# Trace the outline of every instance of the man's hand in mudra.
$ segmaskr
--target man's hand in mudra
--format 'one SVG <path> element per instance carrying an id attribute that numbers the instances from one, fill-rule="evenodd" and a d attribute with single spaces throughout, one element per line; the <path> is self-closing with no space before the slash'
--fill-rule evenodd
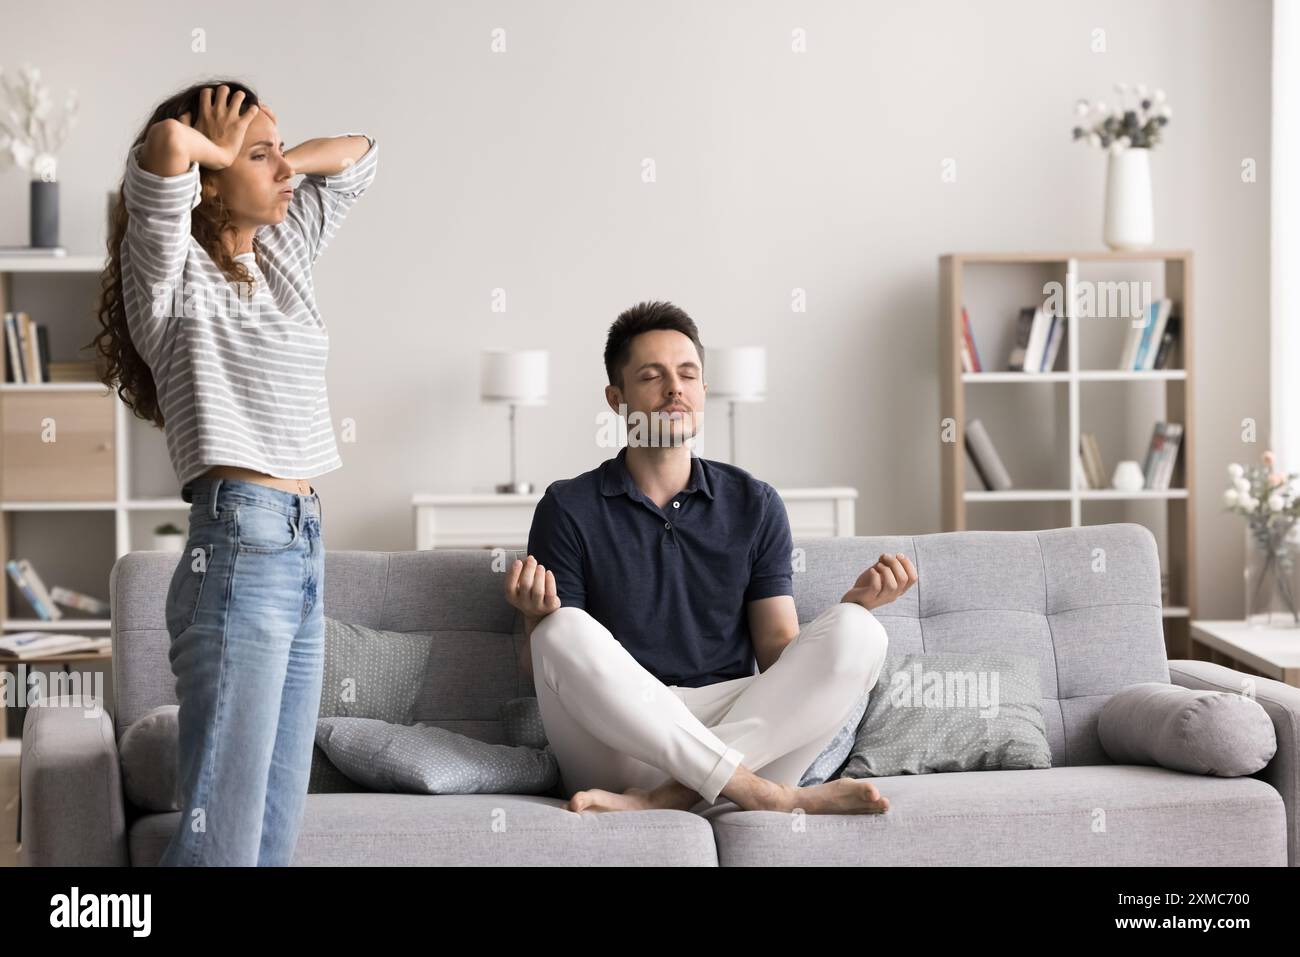
<path id="1" fill-rule="evenodd" d="M 891 556 L 882 554 L 879 561 L 861 574 L 852 587 L 839 601 L 859 604 L 870 611 L 875 608 L 893 601 L 899 597 L 918 580 L 917 572 L 909 559 L 902 552 Z"/>

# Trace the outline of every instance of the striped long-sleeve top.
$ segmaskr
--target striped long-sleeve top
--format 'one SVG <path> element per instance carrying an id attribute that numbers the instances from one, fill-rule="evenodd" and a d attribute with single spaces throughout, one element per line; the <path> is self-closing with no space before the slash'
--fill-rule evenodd
<path id="1" fill-rule="evenodd" d="M 341 467 L 326 390 L 325 371 L 330 339 L 314 298 L 312 268 L 356 200 L 368 189 L 376 173 L 378 146 L 370 136 L 368 152 L 341 173 L 325 176 L 308 173 L 300 180 L 282 223 L 258 227 L 255 238 L 266 264 L 264 273 L 251 252 L 238 256 L 255 280 L 251 288 L 227 279 L 191 233 L 191 211 L 202 199 L 198 162 L 183 173 L 165 178 L 140 166 L 141 145 L 130 151 L 122 194 L 129 219 L 120 254 L 124 307 L 133 344 L 154 375 L 170 459 L 182 486 L 214 465 L 242 466 L 282 478 L 312 478 Z"/>

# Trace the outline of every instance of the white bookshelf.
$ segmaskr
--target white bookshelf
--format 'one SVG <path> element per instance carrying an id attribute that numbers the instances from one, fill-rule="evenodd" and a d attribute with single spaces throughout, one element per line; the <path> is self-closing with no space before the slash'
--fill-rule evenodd
<path id="1" fill-rule="evenodd" d="M 0 564 L 15 556 L 15 548 L 31 560 L 48 587 L 65 583 L 79 589 L 107 601 L 109 574 L 116 559 L 133 550 L 152 549 L 152 527 L 168 521 L 185 531 L 190 505 L 176 495 L 139 495 L 136 490 L 165 491 L 176 485 L 162 432 L 136 417 L 100 382 L 67 382 L 28 384 L 0 382 L 0 411 L 6 401 L 29 401 L 38 395 L 97 394 L 112 402 L 113 497 L 88 500 L 12 500 L 5 495 L 3 463 L 9 450 L 0 447 Z M 92 350 L 82 348 L 99 328 L 93 315 L 104 259 L 100 255 L 74 255 L 44 259 L 0 255 L 0 311 L 25 311 L 49 327 L 52 360 L 90 359 Z M 0 605 L 0 631 L 55 631 L 104 637 L 112 628 L 108 617 L 80 617 L 65 608 L 65 618 L 47 622 L 30 616 L 30 607 L 4 571 L 7 584 Z M 3 711 L 0 706 L 0 755 L 17 747 L 16 739 L 7 739 Z"/>
<path id="2" fill-rule="evenodd" d="M 1067 252 L 1040 253 L 975 253 L 946 255 L 940 258 L 941 417 L 955 420 L 957 440 L 941 444 L 942 528 L 1006 527 L 1022 518 L 1030 527 L 1064 527 L 1074 527 L 1115 520 L 1088 518 L 1109 508 L 1149 509 L 1156 520 L 1148 522 L 1165 552 L 1162 571 L 1168 574 L 1168 596 L 1163 609 L 1167 647 L 1171 656 L 1190 657 L 1189 621 L 1196 603 L 1191 561 L 1194 541 L 1192 459 L 1196 441 L 1192 409 L 1192 345 L 1195 326 L 1192 291 L 1192 255 L 1189 251 Z M 983 296 L 981 308 L 971 310 L 971 324 L 983 366 L 1006 369 L 1006 338 L 1019 308 L 1042 299 L 1026 297 L 1026 290 L 1049 280 L 1071 290 L 1086 271 L 1091 282 L 1104 283 L 1108 274 L 1150 270 L 1180 318 L 1179 337 L 1166 370 L 1134 371 L 1095 367 L 1109 360 L 1099 356 L 1101 343 L 1082 340 L 1097 333 L 1093 318 L 1076 316 L 1076 303 L 1066 296 L 1067 333 L 1053 372 L 994 371 L 967 372 L 962 368 L 963 309 L 970 295 Z M 1148 416 L 1145 441 L 1158 418 L 1183 424 L 1184 430 L 1169 489 L 1127 491 L 1087 488 L 1075 468 L 1082 432 L 1135 429 L 1143 413 L 1133 411 L 1128 420 L 1098 422 L 1091 405 L 1129 409 L 1125 390 L 1153 390 L 1161 394 L 1164 408 Z M 998 390 L 1014 390 L 987 406 L 1011 411 L 1008 415 L 979 414 L 998 449 L 1041 443 L 1049 449 L 1023 470 L 1037 477 L 1051 475 L 1060 481 L 1030 481 L 1022 488 L 994 491 L 967 487 L 968 465 L 964 437 L 970 409 Z M 1129 434 L 1119 443 L 1123 457 L 1142 462 L 1147 448 Z M 1045 400 L 1054 407 L 1049 415 L 1031 407 Z M 1090 427 L 1084 427 L 1085 411 L 1094 416 Z M 1105 467 L 1112 471 L 1117 461 L 1107 457 Z M 1057 400 L 1064 394 L 1063 423 Z M 1043 515 L 1058 516 L 1061 520 L 1044 522 Z M 1085 351 L 1093 360 L 1083 366 Z"/>

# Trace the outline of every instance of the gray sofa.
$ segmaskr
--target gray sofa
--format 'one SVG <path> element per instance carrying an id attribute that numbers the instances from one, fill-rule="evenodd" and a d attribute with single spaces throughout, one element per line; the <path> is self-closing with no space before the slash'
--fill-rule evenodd
<path id="1" fill-rule="evenodd" d="M 1207 662 L 1167 660 L 1162 635 L 1158 558 L 1154 537 L 1141 525 L 1124 523 L 1033 532 L 962 532 L 797 541 L 795 595 L 800 622 L 812 620 L 883 552 L 906 552 L 921 579 L 900 601 L 877 610 L 895 650 L 1007 652 L 1037 657 L 1053 766 L 1049 769 L 932 774 L 876 779 L 892 808 L 884 815 L 806 816 L 797 827 L 781 812 L 743 812 L 724 798 L 702 813 L 655 811 L 573 814 L 555 797 L 494 794 L 441 796 L 358 792 L 310 794 L 295 862 L 304 865 L 528 864 L 721 865 L 822 864 L 961 865 L 1296 865 L 1298 839 L 1300 689 L 1256 678 L 1256 696 L 1274 722 L 1279 750 L 1268 766 L 1251 777 L 1219 778 L 1110 762 L 1098 742 L 1097 714 L 1110 695 L 1129 684 L 1155 680 L 1197 688 L 1239 691 L 1243 674 Z M 75 708 L 31 708 L 24 727 L 21 769 L 22 858 L 33 865 L 151 865 L 157 863 L 179 813 L 140 813 L 124 800 L 116 744 L 125 728 L 149 709 L 175 701 L 162 610 L 177 553 L 137 552 L 119 558 L 111 574 L 116 713 L 89 720 Z M 521 621 L 502 597 L 502 580 L 486 550 L 393 552 L 338 551 L 327 554 L 326 614 L 383 630 L 432 633 L 436 639 L 415 719 L 499 743 L 498 706 L 535 690 L 517 665 Z"/>

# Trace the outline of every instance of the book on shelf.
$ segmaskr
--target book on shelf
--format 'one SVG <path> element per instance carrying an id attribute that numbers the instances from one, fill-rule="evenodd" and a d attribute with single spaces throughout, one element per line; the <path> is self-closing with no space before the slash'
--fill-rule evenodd
<path id="1" fill-rule="evenodd" d="M 110 612 L 110 604 L 106 601 L 60 586 L 56 586 L 50 590 L 50 597 L 55 604 L 86 612 L 90 614 L 107 616 Z"/>
<path id="2" fill-rule="evenodd" d="M 11 633 L 0 638 L 0 660 L 34 660 L 56 656 L 84 653 L 108 653 L 111 649 L 111 637 L 92 637 L 49 632 L 29 632 Z"/>
<path id="3" fill-rule="evenodd" d="M 1153 369 L 1162 370 L 1169 368 L 1172 352 L 1177 342 L 1180 328 L 1180 317 L 1176 314 L 1171 314 L 1168 319 L 1155 356 Z"/>
<path id="4" fill-rule="evenodd" d="M 5 312 L 6 361 L 5 381 L 12 383 L 41 383 L 50 381 L 48 364 L 49 350 L 48 332 L 44 324 L 34 322 L 26 312 Z"/>
<path id="5" fill-rule="evenodd" d="M 1000 491 L 1011 489 L 1013 485 L 1011 478 L 986 431 L 981 421 L 977 418 L 968 421 L 964 434 L 964 444 L 969 458 L 985 489 Z"/>
<path id="6" fill-rule="evenodd" d="M 1156 361 L 1164 345 L 1165 332 L 1172 312 L 1172 301 L 1166 297 L 1148 304 L 1145 315 L 1145 321 L 1141 326 L 1128 325 L 1118 367 L 1122 371 L 1150 371 L 1158 368 Z M 1167 362 L 1169 351 L 1167 347 L 1163 349 Z"/>
<path id="7" fill-rule="evenodd" d="M 1109 487 L 1109 483 L 1106 477 L 1106 472 L 1097 440 L 1094 433 L 1081 433 L 1079 454 L 1082 460 L 1085 481 L 1083 487 L 1091 489 L 1104 489 Z"/>
<path id="8" fill-rule="evenodd" d="M 1145 489 L 1161 491 L 1168 490 L 1183 431 L 1182 424 L 1160 421 L 1155 424 L 1143 468 Z"/>
<path id="9" fill-rule="evenodd" d="M 1016 320 L 1015 341 L 1008 359 L 1009 371 L 1048 372 L 1054 368 L 1065 330 L 1066 317 L 1050 314 L 1041 307 L 1028 306 L 1021 309 Z"/>
<path id="10" fill-rule="evenodd" d="M 979 372 L 983 371 L 966 307 L 962 305 L 962 350 L 963 372 Z"/>
<path id="11" fill-rule="evenodd" d="M 40 620 L 51 621 L 62 619 L 63 614 L 53 601 L 42 580 L 28 560 L 24 559 L 11 559 L 6 562 L 7 571 Z"/>

